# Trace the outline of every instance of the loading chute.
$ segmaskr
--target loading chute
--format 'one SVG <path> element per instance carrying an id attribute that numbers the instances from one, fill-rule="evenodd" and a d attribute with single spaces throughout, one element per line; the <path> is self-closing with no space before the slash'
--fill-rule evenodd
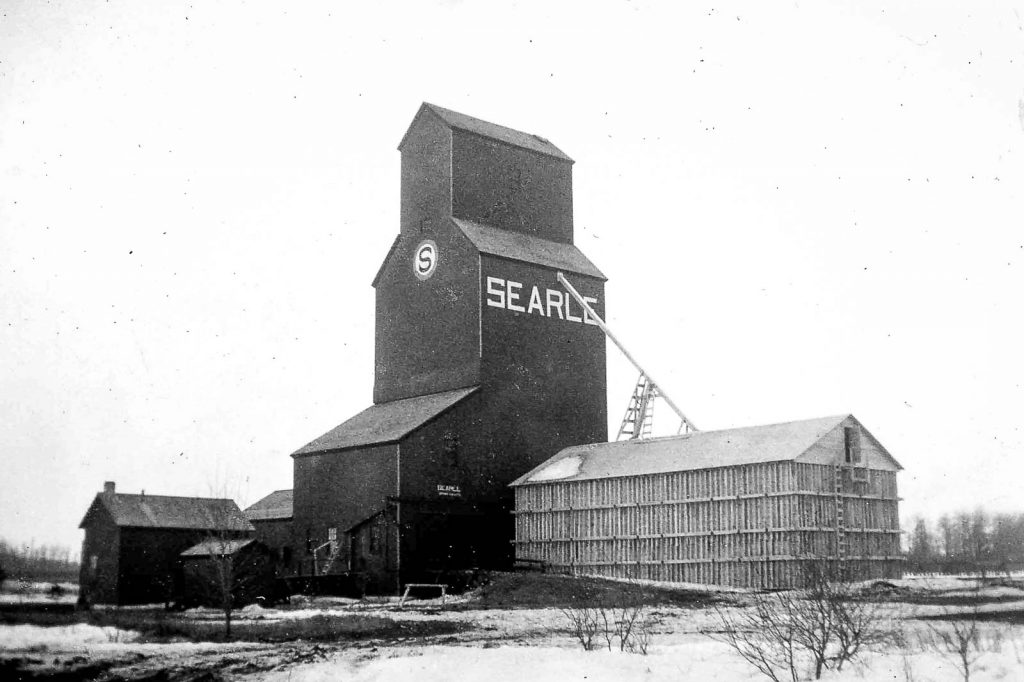
<path id="1" fill-rule="evenodd" d="M 632 394 L 620 427 L 617 440 L 642 439 L 651 435 L 654 402 L 656 398 L 662 398 L 681 420 L 677 433 L 694 432 L 699 430 L 655 381 L 653 377 L 642 367 L 613 333 L 604 321 L 566 278 L 563 273 L 558 272 L 557 279 L 639 372 L 639 378 Z"/>

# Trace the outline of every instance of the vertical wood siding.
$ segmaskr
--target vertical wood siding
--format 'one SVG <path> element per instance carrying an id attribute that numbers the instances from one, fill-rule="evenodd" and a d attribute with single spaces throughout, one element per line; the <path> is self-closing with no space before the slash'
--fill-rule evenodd
<path id="1" fill-rule="evenodd" d="M 789 461 L 619 478 L 530 484 L 516 487 L 516 557 L 541 561 L 570 572 L 614 577 L 717 584 L 747 587 L 780 588 L 800 586 L 809 562 L 837 558 L 835 467 Z M 851 579 L 898 578 L 901 567 L 895 472 L 869 470 L 866 482 L 853 481 L 845 470 L 843 503 L 847 551 L 842 565 Z"/>

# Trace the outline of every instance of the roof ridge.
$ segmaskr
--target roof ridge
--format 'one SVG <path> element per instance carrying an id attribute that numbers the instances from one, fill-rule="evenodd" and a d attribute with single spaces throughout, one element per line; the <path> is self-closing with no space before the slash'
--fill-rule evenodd
<path id="1" fill-rule="evenodd" d="M 339 451 L 372 444 L 381 445 L 397 442 L 413 431 L 419 428 L 479 390 L 480 384 L 470 386 L 395 399 L 372 405 L 358 413 L 294 451 L 291 456 L 296 457 L 334 451 Z"/>
<path id="2" fill-rule="evenodd" d="M 841 415 L 829 415 L 824 417 L 803 419 L 772 423 L 722 428 L 718 429 L 706 429 L 694 432 L 621 441 L 613 441 L 582 444 L 574 447 L 579 447 L 611 445 L 633 443 L 658 442 L 677 439 L 685 439 L 702 435 L 757 429 L 807 423 L 811 422 L 837 420 L 837 423 L 853 415 L 843 414 Z"/>
<path id="3" fill-rule="evenodd" d="M 109 495 L 102 493 L 96 493 L 104 499 L 111 497 L 117 498 L 118 497 L 156 498 L 167 499 L 181 499 L 211 501 L 217 501 L 236 502 L 231 498 L 219 498 L 196 496 L 174 495 L 153 494 L 143 493 L 128 493 L 116 492 Z"/>
<path id="4" fill-rule="evenodd" d="M 401 150 L 417 120 L 425 109 L 439 118 L 444 125 L 521 149 L 573 164 L 574 160 L 544 136 L 495 123 L 428 102 L 422 102 L 406 132 L 397 146 Z"/>
<path id="5" fill-rule="evenodd" d="M 520 231 L 507 229 L 458 217 L 451 216 L 451 220 L 455 227 L 479 252 L 492 256 L 561 270 L 606 281 L 607 277 L 590 260 L 577 245 L 571 242 L 558 241 Z"/>

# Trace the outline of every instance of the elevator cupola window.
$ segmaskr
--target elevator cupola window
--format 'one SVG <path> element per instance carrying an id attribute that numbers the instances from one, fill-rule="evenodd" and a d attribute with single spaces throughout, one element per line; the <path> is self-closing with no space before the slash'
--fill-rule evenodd
<path id="1" fill-rule="evenodd" d="M 861 463 L 861 431 L 859 427 L 855 426 L 844 427 L 845 441 L 845 464 L 857 465 Z"/>

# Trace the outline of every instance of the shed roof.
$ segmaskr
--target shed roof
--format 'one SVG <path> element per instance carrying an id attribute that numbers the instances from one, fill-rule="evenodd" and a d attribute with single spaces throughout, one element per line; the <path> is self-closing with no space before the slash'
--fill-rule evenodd
<path id="1" fill-rule="evenodd" d="M 105 508 L 117 526 L 126 527 L 203 530 L 221 530 L 244 531 L 253 529 L 233 500 L 225 499 L 113 493 L 100 493 L 96 497 L 79 526 L 84 527 L 93 510 L 100 507 Z"/>
<path id="2" fill-rule="evenodd" d="M 275 520 L 293 518 L 293 493 L 291 489 L 274 491 L 247 508 L 242 513 L 251 521 Z"/>
<path id="3" fill-rule="evenodd" d="M 538 135 L 527 133 L 479 119 L 432 104 L 423 102 L 412 123 L 399 144 L 398 149 L 402 148 L 407 137 L 421 115 L 427 112 L 439 117 L 448 127 L 465 131 L 568 162 L 573 163 L 573 160 L 548 140 Z"/>
<path id="4" fill-rule="evenodd" d="M 375 405 L 361 412 L 293 453 L 292 457 L 365 446 L 395 443 L 409 433 L 453 406 L 479 388 L 475 386 L 450 391 L 403 399 Z"/>
<path id="5" fill-rule="evenodd" d="M 814 446 L 826 436 L 846 423 L 861 425 L 852 415 L 838 415 L 816 419 L 712 431 L 703 431 L 670 437 L 589 444 L 567 448 L 513 482 L 513 486 L 554 481 L 570 481 L 622 477 L 791 460 L 806 460 L 818 464 Z M 861 430 L 887 461 L 874 463 L 897 469 L 901 466 L 866 430 Z"/>
<path id="6" fill-rule="evenodd" d="M 224 556 L 233 555 L 241 549 L 257 541 L 253 538 L 244 538 L 240 539 L 209 539 L 199 543 L 181 552 L 180 556 L 185 557 L 201 557 Z"/>
<path id="7" fill-rule="evenodd" d="M 549 240 L 523 233 L 499 228 L 457 218 L 451 218 L 456 226 L 473 244 L 482 253 L 585 275 L 603 280 L 607 279 L 599 269 L 574 245 Z"/>

